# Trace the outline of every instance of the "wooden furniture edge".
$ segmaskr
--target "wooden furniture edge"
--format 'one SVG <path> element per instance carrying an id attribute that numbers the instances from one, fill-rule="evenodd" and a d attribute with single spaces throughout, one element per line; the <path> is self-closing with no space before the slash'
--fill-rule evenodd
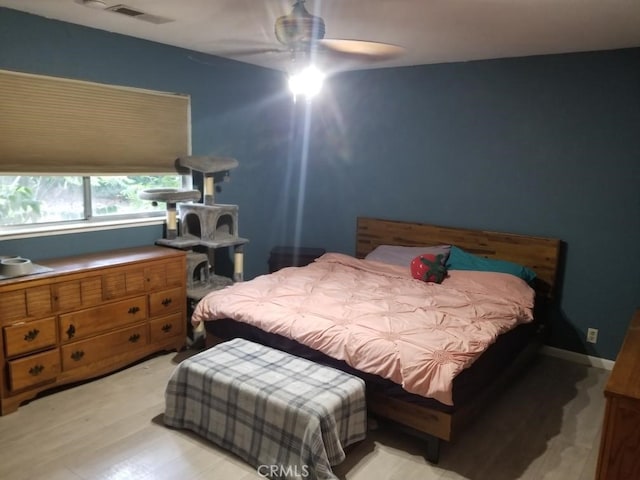
<path id="1" fill-rule="evenodd" d="M 604 390 L 605 395 L 610 397 L 614 396 L 629 397 L 636 399 L 640 399 L 640 383 L 637 376 L 640 371 L 640 349 L 637 348 L 640 344 L 640 309 L 636 309 L 627 330 L 621 347 L 617 356 L 616 361 Z"/>
<path id="2" fill-rule="evenodd" d="M 34 263 L 53 269 L 50 271 L 16 277 L 0 279 L 0 285 L 9 289 L 23 288 L 22 283 L 28 282 L 34 286 L 45 283 L 53 277 L 77 274 L 83 275 L 91 271 L 111 266 L 114 257 L 118 257 L 118 267 L 124 267 L 142 261 L 148 261 L 182 256 L 186 253 L 181 250 L 160 246 L 142 246 L 138 247 L 125 248 L 43 260 L 34 261 Z"/>
<path id="3" fill-rule="evenodd" d="M 640 307 L 634 313 L 606 385 L 604 391 L 606 402 L 596 469 L 596 479 L 601 480 L 612 478 L 623 478 L 621 475 L 631 475 L 624 478 L 632 478 L 638 471 L 629 472 L 630 465 L 623 460 L 625 456 L 621 451 L 621 441 L 625 445 L 628 453 L 632 453 L 632 445 L 637 445 L 638 437 L 620 431 L 620 425 L 616 425 L 616 414 L 625 410 L 625 416 L 632 430 L 640 417 L 640 381 L 638 380 L 640 371 Z M 629 412 L 636 412 L 633 416 Z"/>

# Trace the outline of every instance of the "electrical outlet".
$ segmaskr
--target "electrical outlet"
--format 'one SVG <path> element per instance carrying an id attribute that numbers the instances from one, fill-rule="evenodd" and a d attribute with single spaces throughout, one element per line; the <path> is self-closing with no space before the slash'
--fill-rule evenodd
<path id="1" fill-rule="evenodd" d="M 587 342 L 595 344 L 597 342 L 598 334 L 598 329 L 592 328 L 588 328 L 587 333 L 586 340 Z"/>

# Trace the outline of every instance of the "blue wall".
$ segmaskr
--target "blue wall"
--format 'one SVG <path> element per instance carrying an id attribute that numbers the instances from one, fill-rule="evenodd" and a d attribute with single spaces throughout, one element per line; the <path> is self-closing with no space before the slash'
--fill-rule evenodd
<path id="1" fill-rule="evenodd" d="M 554 237 L 565 241 L 564 280 L 560 306 L 554 317 L 552 345 L 611 359 L 615 358 L 633 311 L 640 306 L 640 64 L 640 49 L 435 65 L 344 74 L 333 79 L 323 101 L 317 103 L 309 125 L 311 144 L 307 165 L 303 243 L 324 245 L 330 249 L 352 251 L 355 216 L 364 215 Z M 587 327 L 599 328 L 598 345 L 584 343 Z"/>
<path id="2" fill-rule="evenodd" d="M 251 239 L 246 248 L 246 273 L 248 278 L 266 271 L 268 252 L 273 242 L 269 233 L 272 198 L 279 191 L 278 179 L 288 152 L 290 97 L 282 87 L 286 85 L 286 78 L 282 73 L 199 53 L 25 14 L 14 10 L 0 8 L 0 68 L 17 71 L 189 94 L 191 98 L 192 122 L 192 150 L 195 155 L 213 154 L 236 157 L 241 165 L 231 173 L 231 182 L 222 185 L 222 192 L 216 196 L 217 202 L 240 205 L 239 226 L 240 235 Z M 114 248 L 153 244 L 162 234 L 162 226 L 148 226 L 98 232 L 0 241 L 0 252 L 19 254 L 37 260 Z"/>
<path id="3" fill-rule="evenodd" d="M 640 306 L 640 192 L 640 49 L 497 60 L 344 73 L 332 78 L 311 111 L 289 102 L 280 73 L 197 53 L 0 9 L 0 68 L 186 93 L 192 96 L 193 154 L 214 153 L 233 156 L 241 162 L 216 201 L 240 205 L 239 233 L 249 238 L 245 270 L 249 278 L 266 271 L 269 248 L 278 243 L 295 243 L 353 254 L 356 215 L 365 215 L 557 237 L 566 244 L 562 297 L 555 319 L 551 345 L 614 359 L 634 309 Z M 84 234 L 0 242 L 0 251 L 17 251 L 36 259 L 66 254 L 70 250 L 86 251 L 148 243 L 161 235 L 159 226 Z M 584 339 L 588 326 L 601 330 L 597 346 L 586 345 Z"/>

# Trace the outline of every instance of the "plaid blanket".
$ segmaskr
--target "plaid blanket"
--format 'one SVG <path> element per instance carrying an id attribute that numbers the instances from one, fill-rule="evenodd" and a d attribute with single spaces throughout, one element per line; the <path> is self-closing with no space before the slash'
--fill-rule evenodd
<path id="1" fill-rule="evenodd" d="M 366 412 L 364 382 L 360 379 L 335 369 L 319 365 L 298 357 L 241 339 L 234 339 L 200 353 L 182 362 L 174 372 L 166 386 L 164 424 L 171 427 L 189 429 L 239 456 L 256 468 L 262 477 L 289 479 L 337 479 L 330 468 L 346 458 L 343 448 L 364 438 L 366 434 Z"/>

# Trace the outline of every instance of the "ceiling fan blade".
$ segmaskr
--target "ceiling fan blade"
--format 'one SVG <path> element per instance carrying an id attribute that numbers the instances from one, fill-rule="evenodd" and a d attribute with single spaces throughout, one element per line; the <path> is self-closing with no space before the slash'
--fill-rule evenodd
<path id="1" fill-rule="evenodd" d="M 212 51 L 212 54 L 219 56 L 226 57 L 236 57 L 257 55 L 268 54 L 272 54 L 276 53 L 279 54 L 288 52 L 287 50 L 280 48 L 273 47 L 271 48 L 256 48 L 240 49 L 222 50 L 218 50 Z"/>
<path id="2" fill-rule="evenodd" d="M 379 42 L 345 39 L 325 39 L 317 40 L 317 45 L 324 49 L 335 53 L 368 59 L 374 61 L 379 61 L 391 59 L 399 56 L 403 54 L 405 50 L 404 48 L 396 45 Z"/>
<path id="3" fill-rule="evenodd" d="M 281 45 L 274 42 L 267 42 L 256 40 L 241 40 L 235 39 L 233 40 L 220 40 L 213 42 L 201 42 L 198 46 L 203 52 L 218 56 L 230 58 L 233 57 L 250 56 L 277 53 L 282 53 L 288 50 Z"/>

